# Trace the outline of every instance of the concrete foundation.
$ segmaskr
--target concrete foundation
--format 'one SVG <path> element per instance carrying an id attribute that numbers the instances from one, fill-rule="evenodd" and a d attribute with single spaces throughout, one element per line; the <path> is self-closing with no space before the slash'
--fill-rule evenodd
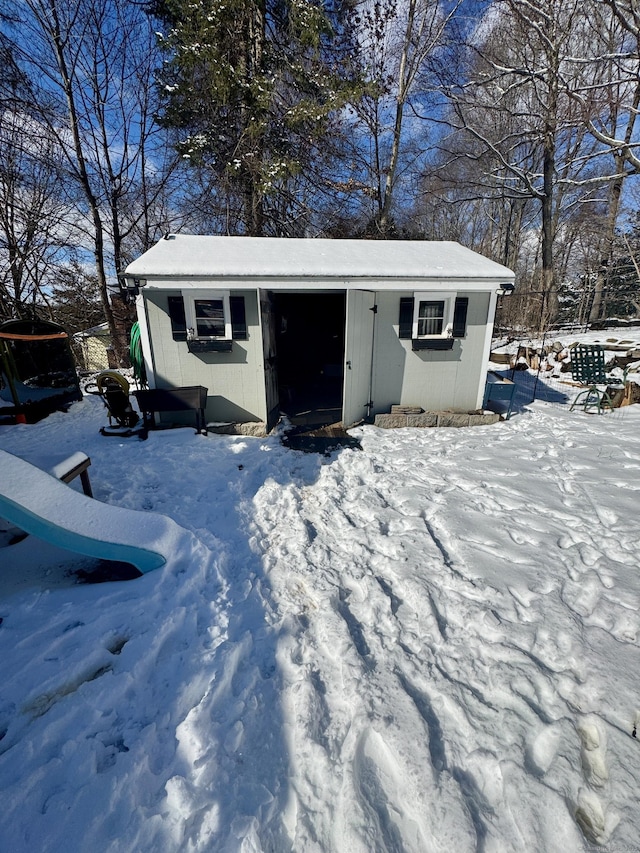
<path id="1" fill-rule="evenodd" d="M 375 416 L 374 425 L 381 428 L 386 429 L 409 427 L 423 428 L 446 427 L 453 428 L 486 425 L 496 423 L 501 419 L 499 414 L 487 412 L 457 413 L 442 411 L 444 412 L 427 412 L 420 414 L 402 414 L 398 413 L 380 414 Z"/>
<path id="2" fill-rule="evenodd" d="M 263 422 L 249 422 L 245 423 L 216 423 L 207 425 L 207 431 L 212 434 L 235 435 L 240 435 L 256 437 L 264 437 L 267 435 L 266 424 Z"/>

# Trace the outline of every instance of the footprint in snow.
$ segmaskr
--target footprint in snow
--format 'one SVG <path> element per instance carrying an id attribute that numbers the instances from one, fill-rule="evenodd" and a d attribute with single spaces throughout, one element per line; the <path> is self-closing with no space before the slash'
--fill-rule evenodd
<path id="1" fill-rule="evenodd" d="M 380 734 L 372 728 L 366 728 L 359 736 L 353 762 L 353 775 L 360 805 L 375 830 L 376 850 L 404 850 L 408 849 L 427 850 L 427 835 L 423 832 L 422 803 L 410 781 L 410 776 L 398 756 Z"/>
<path id="2" fill-rule="evenodd" d="M 594 717 L 585 717 L 577 726 L 581 744 L 581 755 L 584 778 L 590 787 L 579 790 L 575 812 L 575 818 L 586 839 L 597 844 L 604 844 L 610 836 L 619 819 L 615 812 L 607 810 L 593 788 L 603 788 L 609 777 L 606 759 L 606 735 L 601 723 Z"/>
<path id="3" fill-rule="evenodd" d="M 601 524 L 606 527 L 613 527 L 618 521 L 618 515 L 614 511 L 596 505 L 595 508 L 596 513 Z"/>
<path id="4" fill-rule="evenodd" d="M 522 530 L 510 529 L 507 532 L 510 537 L 515 544 L 520 546 L 525 545 L 531 545 L 535 546 L 539 545 L 539 539 L 528 534 Z"/>
<path id="5" fill-rule="evenodd" d="M 586 543 L 579 543 L 578 549 L 581 559 L 585 566 L 593 568 L 603 555 L 601 552 Z"/>
<path id="6" fill-rule="evenodd" d="M 575 819 L 583 834 L 587 840 L 599 845 L 606 843 L 619 821 L 618 816 L 613 813 L 606 814 L 601 802 L 593 791 L 583 788 L 579 793 L 575 811 Z"/>
<path id="7" fill-rule="evenodd" d="M 528 746 L 525 759 L 527 767 L 531 773 L 537 776 L 543 776 L 547 773 L 553 762 L 558 750 L 561 740 L 561 730 L 559 725 L 555 724 L 551 724 L 544 727 L 535 737 L 532 743 Z"/>
<path id="8" fill-rule="evenodd" d="M 599 579 L 596 574 L 591 572 L 584 576 L 580 577 L 579 582 L 571 581 L 567 581 L 563 584 L 562 591 L 562 598 L 570 609 L 584 619 L 591 617 L 599 603 L 602 589 Z"/>
<path id="9" fill-rule="evenodd" d="M 597 787 L 603 787 L 609 777 L 606 761 L 606 737 L 601 725 L 593 718 L 588 718 L 578 725 L 578 731 L 581 742 L 581 753 L 583 770 L 586 781 L 591 785 Z"/>
<path id="10" fill-rule="evenodd" d="M 637 614 L 625 611 L 616 616 L 614 623 L 610 630 L 610 634 L 621 642 L 637 644 L 640 626 Z"/>

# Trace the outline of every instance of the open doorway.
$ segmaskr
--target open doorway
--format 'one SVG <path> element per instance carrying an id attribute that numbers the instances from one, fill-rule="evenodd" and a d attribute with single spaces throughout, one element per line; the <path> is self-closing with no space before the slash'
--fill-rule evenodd
<path id="1" fill-rule="evenodd" d="M 296 425 L 319 425 L 336 423 L 341 420 L 344 370 L 345 324 L 345 293 L 274 293 L 273 298 L 280 410 Z"/>

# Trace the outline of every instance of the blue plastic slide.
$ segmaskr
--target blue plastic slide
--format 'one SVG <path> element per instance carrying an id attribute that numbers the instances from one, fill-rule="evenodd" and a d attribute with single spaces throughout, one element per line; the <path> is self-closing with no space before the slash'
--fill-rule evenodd
<path id="1" fill-rule="evenodd" d="M 85 496 L 34 465 L 5 451 L 0 450 L 0 516 L 25 531 L 58 547 L 96 558 L 131 563 L 143 573 L 161 567 L 180 545 L 186 531 L 166 516 L 108 505 Z"/>

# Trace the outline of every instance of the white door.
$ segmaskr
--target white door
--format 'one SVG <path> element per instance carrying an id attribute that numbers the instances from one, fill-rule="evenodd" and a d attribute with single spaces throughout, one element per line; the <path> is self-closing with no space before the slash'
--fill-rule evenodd
<path id="1" fill-rule="evenodd" d="M 343 403 L 343 425 L 348 427 L 359 422 L 368 415 L 371 398 L 372 363 L 375 321 L 375 293 L 371 291 L 351 290 L 346 294 L 346 323 Z"/>
<path id="2" fill-rule="evenodd" d="M 263 347 L 266 403 L 266 422 L 267 430 L 271 430 L 277 422 L 279 417 L 279 397 L 276 361 L 275 320 L 272 300 L 268 291 L 260 290 L 260 305 Z"/>

